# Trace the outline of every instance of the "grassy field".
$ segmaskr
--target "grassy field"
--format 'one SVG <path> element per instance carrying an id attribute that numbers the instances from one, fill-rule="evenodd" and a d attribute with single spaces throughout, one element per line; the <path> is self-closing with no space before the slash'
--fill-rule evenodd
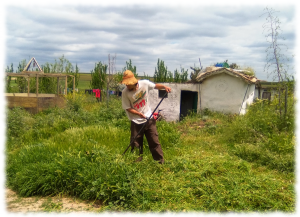
<path id="1" fill-rule="evenodd" d="M 80 76 L 79 78 L 78 87 L 76 87 L 80 90 L 78 91 L 84 91 L 86 89 L 90 89 L 91 73 L 80 73 L 79 76 Z"/>
<path id="2" fill-rule="evenodd" d="M 108 108 L 106 102 L 98 103 L 94 97 L 79 93 L 74 100 L 68 96 L 66 109 L 51 109 L 33 116 L 20 108 L 9 110 L 7 114 L 6 173 L 6 186 L 15 191 L 22 197 L 32 196 L 65 195 L 79 198 L 83 200 L 98 200 L 103 204 L 100 211 L 165 212 L 191 212 L 195 211 L 208 212 L 265 212 L 272 211 L 295 212 L 295 165 L 294 152 L 295 146 L 294 123 L 294 108 L 290 102 L 288 124 L 284 124 L 276 115 L 276 107 L 261 100 L 252 106 L 245 116 L 227 115 L 205 111 L 204 117 L 193 113 L 180 122 L 156 122 L 166 162 L 163 166 L 154 162 L 146 142 L 143 162 L 134 163 L 138 153 L 128 153 L 124 156 L 121 155 L 128 145 L 130 137 L 130 123 L 121 107 L 121 100 L 112 96 Z"/>

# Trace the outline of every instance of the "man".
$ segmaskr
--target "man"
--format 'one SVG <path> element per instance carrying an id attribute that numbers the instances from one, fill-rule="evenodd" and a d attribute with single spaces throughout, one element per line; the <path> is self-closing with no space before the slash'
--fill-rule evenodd
<path id="1" fill-rule="evenodd" d="M 147 80 L 137 80 L 134 75 L 130 70 L 126 70 L 123 74 L 123 79 L 121 83 L 127 85 L 122 92 L 122 108 L 125 110 L 128 117 L 131 121 L 131 141 L 136 135 L 137 137 L 133 143 L 131 149 L 133 151 L 135 147 L 139 149 L 139 155 L 142 155 L 136 161 L 142 161 L 143 147 L 143 138 L 145 134 L 148 142 L 149 148 L 152 154 L 153 159 L 157 161 L 162 164 L 164 163 L 163 152 L 161 146 L 158 139 L 158 135 L 156 127 L 156 122 L 154 118 L 150 119 L 140 134 L 137 136 L 137 134 L 146 122 L 149 117 L 151 116 L 152 112 L 149 105 L 148 95 L 150 90 L 155 89 L 165 89 L 168 93 L 171 92 L 171 88 L 160 84 L 155 84 Z"/>

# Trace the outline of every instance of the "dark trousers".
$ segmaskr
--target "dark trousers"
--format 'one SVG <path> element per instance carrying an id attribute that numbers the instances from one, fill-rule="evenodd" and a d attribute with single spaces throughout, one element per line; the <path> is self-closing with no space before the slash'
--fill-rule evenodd
<path id="1" fill-rule="evenodd" d="M 146 125 L 142 131 L 137 137 L 131 146 L 133 151 L 134 147 L 139 148 L 139 154 L 142 155 L 143 153 L 143 139 L 144 135 L 145 135 L 148 142 L 149 148 L 152 154 L 153 159 L 162 163 L 164 162 L 162 148 L 160 143 L 159 143 L 157 130 L 156 127 L 156 120 L 154 119 L 150 119 L 146 124 Z M 131 122 L 131 141 L 137 134 L 143 126 L 143 124 L 137 124 L 132 121 Z"/>

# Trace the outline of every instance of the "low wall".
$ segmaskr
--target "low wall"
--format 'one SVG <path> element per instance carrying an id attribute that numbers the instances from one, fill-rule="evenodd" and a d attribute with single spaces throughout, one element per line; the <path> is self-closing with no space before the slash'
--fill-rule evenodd
<path id="1" fill-rule="evenodd" d="M 35 95 L 37 94 L 29 94 L 29 96 L 25 93 L 6 93 L 6 97 L 7 105 L 8 108 L 21 107 L 34 114 L 35 114 L 43 110 L 50 108 L 55 107 L 55 106 L 61 108 L 65 107 L 65 100 L 63 96 L 58 96 L 54 94 L 38 94 L 38 96 Z"/>

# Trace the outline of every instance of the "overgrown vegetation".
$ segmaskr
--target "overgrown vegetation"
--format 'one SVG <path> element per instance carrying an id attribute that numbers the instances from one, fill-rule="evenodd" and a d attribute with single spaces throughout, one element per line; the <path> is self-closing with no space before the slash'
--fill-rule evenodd
<path id="1" fill-rule="evenodd" d="M 233 211 L 237 212 L 274 211 L 295 212 L 295 152 L 294 117 L 293 96 L 289 97 L 289 113 L 285 122 L 278 118 L 276 102 L 258 101 L 250 107 L 245 116 L 229 115 L 205 111 L 202 116 L 193 113 L 177 123 L 161 121 L 157 123 L 160 141 L 163 147 L 166 162 L 163 166 L 153 161 L 146 142 L 143 162 L 133 163 L 138 156 L 130 153 L 120 156 L 130 141 L 130 124 L 121 105 L 122 100 L 112 97 L 108 109 L 105 102 L 98 103 L 91 96 L 80 93 L 74 98 L 68 95 L 66 108 L 62 109 L 55 108 L 33 115 L 19 108 L 7 110 L 6 177 L 8 187 L 18 192 L 21 196 L 65 194 L 85 199 L 101 200 L 103 202 L 102 211 L 165 212 L 165 211 L 186 212 L 190 211 L 223 212 Z M 50 204 L 49 209 L 58 210 L 59 206 Z"/>

